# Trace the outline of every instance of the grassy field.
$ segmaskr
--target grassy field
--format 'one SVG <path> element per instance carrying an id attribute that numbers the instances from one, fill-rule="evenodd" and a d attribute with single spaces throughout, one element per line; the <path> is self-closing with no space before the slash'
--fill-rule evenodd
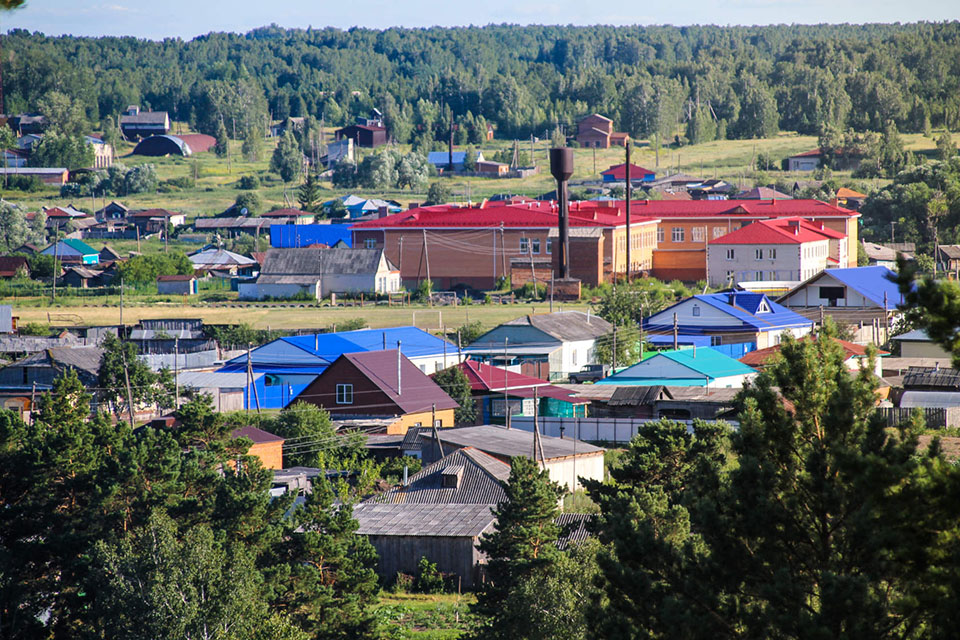
<path id="1" fill-rule="evenodd" d="M 197 175 L 196 187 L 165 193 L 139 194 L 118 199 L 132 208 L 161 207 L 184 212 L 188 217 L 215 215 L 230 206 L 240 192 L 235 185 L 242 175 L 258 175 L 263 185 L 257 192 L 263 201 L 265 210 L 284 205 L 284 187 L 278 177 L 269 172 L 269 158 L 275 143 L 268 139 L 263 159 L 257 163 L 242 160 L 239 141 L 232 141 L 230 159 L 216 157 L 212 152 L 200 153 L 191 158 L 172 157 L 152 158 L 129 156 L 132 144 L 118 150 L 119 161 L 129 166 L 142 163 L 155 164 L 160 180 Z M 746 187 L 753 186 L 752 164 L 758 154 L 763 153 L 777 159 L 817 147 L 816 137 L 782 133 L 773 138 L 760 140 L 725 140 L 661 151 L 658 166 L 654 151 L 641 143 L 635 148 L 632 161 L 663 175 L 677 170 L 697 176 L 726 178 Z M 542 169 L 539 175 L 521 179 L 496 179 L 454 176 L 440 179 L 448 181 L 455 199 L 476 201 L 499 193 L 513 193 L 532 196 L 552 190 L 555 185 L 549 173 L 548 152 L 549 142 L 545 140 L 534 143 L 533 160 Z M 576 149 L 573 184 L 599 179 L 599 172 L 625 159 L 622 147 L 604 150 Z M 24 194 L 14 191 L 2 193 L 6 200 L 22 203 L 29 211 L 44 206 L 73 204 L 91 210 L 101 207 L 111 199 L 61 199 L 53 188 L 34 194 Z M 376 193 L 355 190 L 369 197 L 383 197 L 397 200 L 404 204 L 424 201 L 426 192 L 388 190 Z M 915 152 L 931 152 L 935 147 L 934 139 L 917 134 L 902 134 L 906 148 Z M 512 148 L 513 140 L 497 140 L 479 147 L 488 157 L 498 150 Z M 322 197 L 326 199 L 342 195 L 346 191 L 333 189 L 329 181 L 321 181 Z M 786 174 L 771 170 L 767 178 L 809 179 L 809 174 Z M 288 201 L 295 203 L 295 185 L 287 189 Z M 530 154 L 531 147 L 528 141 L 518 141 L 525 153 Z M 372 151 L 361 149 L 361 157 Z"/>
<path id="2" fill-rule="evenodd" d="M 356 318 L 363 318 L 372 329 L 404 325 L 414 325 L 426 330 L 453 329 L 469 322 L 479 321 L 486 327 L 492 327 L 525 314 L 549 312 L 549 304 L 483 305 L 432 307 L 417 305 L 405 307 L 369 306 L 363 307 L 298 307 L 293 304 L 268 306 L 263 305 L 199 306 L 169 303 L 146 306 L 124 306 L 123 322 L 130 325 L 144 318 L 201 318 L 208 324 L 248 323 L 255 328 L 288 329 L 324 328 Z M 112 306 L 91 306 L 37 307 L 15 306 L 14 313 L 22 323 L 33 322 L 63 326 L 79 324 L 86 325 L 107 325 L 120 323 L 120 310 L 117 298 L 106 301 Z M 555 310 L 564 309 L 587 310 L 588 304 L 555 304 Z"/>
<path id="3" fill-rule="evenodd" d="M 418 640 L 453 640 L 460 637 L 466 628 L 468 607 L 475 599 L 473 595 L 441 594 L 430 595 L 422 594 L 383 592 L 377 614 L 388 626 L 390 638 Z"/>

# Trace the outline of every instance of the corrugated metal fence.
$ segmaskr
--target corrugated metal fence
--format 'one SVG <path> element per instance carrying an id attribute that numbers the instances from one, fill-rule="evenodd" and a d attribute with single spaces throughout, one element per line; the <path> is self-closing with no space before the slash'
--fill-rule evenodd
<path id="1" fill-rule="evenodd" d="M 927 407 L 919 409 L 924 413 L 927 428 L 943 428 L 955 426 L 960 426 L 960 408 L 954 407 L 949 408 L 937 407 Z M 894 426 L 909 421 L 914 408 L 881 407 L 877 410 L 886 420 L 888 426 Z"/>

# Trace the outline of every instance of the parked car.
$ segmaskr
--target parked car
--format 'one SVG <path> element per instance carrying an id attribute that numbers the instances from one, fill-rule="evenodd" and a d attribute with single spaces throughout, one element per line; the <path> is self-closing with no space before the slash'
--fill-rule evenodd
<path id="1" fill-rule="evenodd" d="M 579 383 L 594 382 L 608 376 L 611 366 L 607 364 L 592 364 L 584 366 L 579 372 L 570 373 L 569 378 L 569 383 Z"/>

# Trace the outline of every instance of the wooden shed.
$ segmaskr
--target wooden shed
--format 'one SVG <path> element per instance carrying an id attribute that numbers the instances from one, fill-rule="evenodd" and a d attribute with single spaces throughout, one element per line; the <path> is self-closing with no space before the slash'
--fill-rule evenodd
<path id="1" fill-rule="evenodd" d="M 495 521 L 490 504 L 398 504 L 364 503 L 354 507 L 354 516 L 360 524 L 357 533 L 368 537 L 379 556 L 377 572 L 385 582 L 393 580 L 398 573 L 416 574 L 420 558 L 424 557 L 437 564 L 439 571 L 461 577 L 463 588 L 471 588 L 480 581 L 480 572 L 487 559 L 476 547 L 480 536 L 494 531 Z"/>

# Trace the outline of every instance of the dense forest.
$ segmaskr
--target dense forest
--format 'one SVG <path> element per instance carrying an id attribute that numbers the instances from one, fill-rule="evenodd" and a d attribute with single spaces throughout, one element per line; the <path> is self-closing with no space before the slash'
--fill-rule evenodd
<path id="1" fill-rule="evenodd" d="M 79 122 L 96 129 L 132 103 L 163 111 L 203 132 L 215 135 L 222 122 L 234 139 L 271 117 L 312 116 L 328 125 L 340 125 L 376 106 L 383 111 L 392 136 L 398 141 L 429 144 L 444 137 L 451 119 L 458 122 L 457 143 L 477 142 L 490 121 L 503 137 L 539 136 L 570 125 L 587 112 L 602 112 L 635 137 L 664 137 L 694 143 L 710 139 L 764 137 L 781 129 L 816 135 L 827 130 L 882 131 L 891 120 L 900 131 L 924 131 L 934 127 L 960 128 L 960 22 L 943 23 L 742 27 L 632 27 L 490 26 L 486 27 L 368 30 L 258 28 L 246 34 L 212 33 L 187 42 L 175 38 L 158 42 L 126 38 L 49 37 L 21 30 L 10 31 L 2 40 L 2 69 L 7 113 L 46 111 L 56 120 Z"/>

